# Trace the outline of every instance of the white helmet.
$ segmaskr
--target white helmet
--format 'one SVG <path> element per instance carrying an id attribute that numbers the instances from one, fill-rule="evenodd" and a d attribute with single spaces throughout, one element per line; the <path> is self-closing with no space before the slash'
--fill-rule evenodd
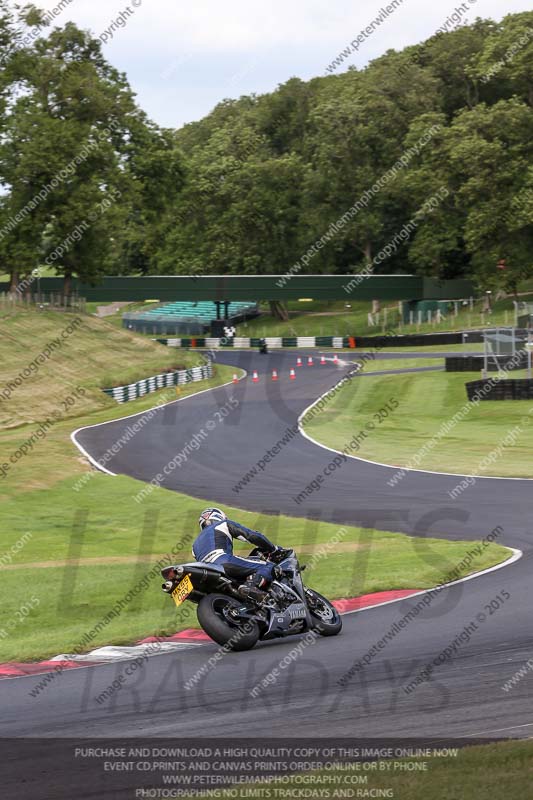
<path id="1" fill-rule="evenodd" d="M 198 521 L 201 529 L 205 528 L 208 525 L 212 524 L 216 522 L 222 522 L 227 519 L 226 514 L 220 509 L 215 507 L 204 509 L 201 514 Z"/>

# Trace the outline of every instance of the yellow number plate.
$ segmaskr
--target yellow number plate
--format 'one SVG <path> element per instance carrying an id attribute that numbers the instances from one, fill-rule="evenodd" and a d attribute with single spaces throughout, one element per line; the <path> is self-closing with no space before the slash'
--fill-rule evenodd
<path id="1" fill-rule="evenodd" d="M 189 576 L 187 574 L 180 582 L 173 591 L 171 595 L 176 605 L 177 606 L 181 605 L 192 591 L 194 588 Z"/>

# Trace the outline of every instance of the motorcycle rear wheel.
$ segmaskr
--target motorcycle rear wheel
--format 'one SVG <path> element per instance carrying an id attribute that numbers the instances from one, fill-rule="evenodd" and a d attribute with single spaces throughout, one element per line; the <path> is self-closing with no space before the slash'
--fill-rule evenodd
<path id="1" fill-rule="evenodd" d="M 244 651 L 253 648 L 258 640 L 260 634 L 258 624 L 249 620 L 232 622 L 228 614 L 232 607 L 237 609 L 243 605 L 236 600 L 221 594 L 211 594 L 203 597 L 198 605 L 197 614 L 198 620 L 202 628 L 214 641 L 232 651 Z"/>
<path id="2" fill-rule="evenodd" d="M 317 622 L 313 627 L 321 636 L 333 636 L 338 634 L 342 629 L 342 619 L 339 613 L 329 601 L 317 592 L 306 587 L 305 591 L 306 593 L 309 611 L 313 619 Z"/>

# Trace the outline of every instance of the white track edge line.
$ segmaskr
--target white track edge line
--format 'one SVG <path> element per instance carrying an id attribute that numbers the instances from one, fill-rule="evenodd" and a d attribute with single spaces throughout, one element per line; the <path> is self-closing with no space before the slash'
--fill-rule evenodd
<path id="1" fill-rule="evenodd" d="M 232 380 L 218 386 L 196 392 L 181 398 L 176 399 L 145 410 L 111 420 L 80 427 L 71 433 L 70 438 L 73 443 L 95 468 L 115 478 L 117 474 L 100 465 L 85 449 L 75 438 L 78 433 L 82 431 L 139 416 L 171 405 L 205 393 L 231 385 L 234 385 Z M 247 377 L 247 371 L 240 367 L 238 367 L 244 374 L 239 378 L 239 382 Z"/>
<path id="2" fill-rule="evenodd" d="M 95 658 L 95 662 L 87 661 L 75 661 L 75 659 L 67 659 L 78 665 L 75 667 L 64 667 L 57 671 L 57 674 L 69 673 L 74 671 L 96 667 L 106 666 L 118 663 L 123 663 L 134 660 L 138 657 L 133 655 L 114 659 L 106 660 Z M 11 675 L 0 676 L 0 683 L 5 680 L 11 681 L 21 679 L 37 678 L 41 676 L 56 673 L 56 668 L 51 668 L 46 671 L 24 675 Z M 176 642 L 183 650 L 195 648 L 202 646 L 205 642 L 200 641 L 196 642 Z M 150 654 L 145 658 L 151 658 L 159 656 L 171 655 L 177 651 L 156 652 Z M 52 661 L 58 657 L 53 657 L 48 661 Z M 85 656 L 89 656 L 92 653 L 88 652 Z M 62 662 L 57 661 L 58 665 Z M 36 662 L 27 662 L 31 664 Z M 106 646 L 114 646 L 112 645 L 103 645 Z"/>
<path id="3" fill-rule="evenodd" d="M 485 735 L 491 733 L 501 732 L 513 730 L 532 726 L 533 722 L 528 723 L 516 725 L 503 728 L 484 731 L 474 733 L 464 734 L 464 738 L 471 738 L 477 736 Z M 516 741 L 521 741 L 519 740 L 513 740 Z M 526 737 L 529 739 L 530 737 Z"/>
<path id="4" fill-rule="evenodd" d="M 413 598 L 437 589 L 447 588 L 482 576 L 510 565 L 520 559 L 523 555 L 523 551 L 510 547 L 506 547 L 514 553 L 510 558 L 500 564 L 472 574 L 459 580 L 415 592 L 412 594 L 379 603 L 350 611 L 340 612 L 341 617 L 350 614 L 359 613 Z M 131 660 L 131 658 L 123 658 L 125 659 L 110 661 L 96 661 L 92 664 L 87 662 L 79 662 L 80 666 L 72 669 L 83 669 L 94 667 L 102 666 L 114 663 L 122 663 L 122 661 Z M 37 673 L 30 675 L 6 676 L 0 679 L 0 681 L 5 680 L 14 680 L 31 678 L 35 678 L 39 676 L 53 673 L 53 669 L 47 672 Z M 170 655 L 170 653 L 159 653 L 155 652 L 148 655 L 147 658 L 159 656 Z M 192 645 L 193 647 L 200 646 L 203 642 L 185 643 L 184 644 Z M 60 674 L 67 671 L 72 671 L 65 667 Z"/>
<path id="5" fill-rule="evenodd" d="M 378 462 L 348 454 L 323 444 L 310 436 L 304 429 L 302 425 L 302 420 L 308 412 L 324 398 L 332 392 L 344 379 L 342 377 L 337 383 L 308 406 L 300 415 L 297 421 L 299 433 L 315 445 L 324 449 L 357 461 L 394 470 L 398 472 L 402 469 L 404 473 L 414 472 L 431 475 L 439 475 L 464 478 L 469 477 L 474 477 L 478 480 L 483 481 L 488 480 L 511 481 L 533 481 L 533 478 L 510 477 L 496 476 L 470 476 L 459 473 L 442 472 L 405 467 Z M 367 376 L 372 376 L 372 373 L 367 373 Z"/>
<path id="6" fill-rule="evenodd" d="M 523 556 L 523 552 L 515 548 L 507 547 L 513 554 L 510 558 L 500 564 L 479 572 L 474 573 L 456 581 L 422 590 L 409 595 L 351 611 L 342 612 L 342 616 L 349 614 L 358 613 L 412 598 L 439 588 L 447 588 L 481 576 L 497 570 L 505 566 L 509 566 Z M 71 435 L 71 439 L 75 445 L 96 468 L 112 476 L 117 475 L 98 464 L 82 446 L 75 440 L 75 435 L 81 431 L 109 424 L 142 415 L 207 392 L 233 384 L 233 382 L 229 381 L 217 387 L 213 387 L 145 410 L 104 422 L 78 428 Z M 301 422 L 302 418 L 324 397 L 329 394 L 344 379 L 342 379 L 330 389 L 319 397 L 300 414 L 297 421 L 299 432 L 312 443 L 331 452 L 341 454 L 341 452 L 322 444 L 311 437 L 304 431 Z M 446 473 L 423 470 L 401 468 L 407 471 L 462 477 L 467 477 L 454 473 Z M 394 465 L 388 465 L 354 456 L 347 456 L 362 462 L 395 469 Z M 493 476 L 484 476 L 484 479 L 509 480 L 533 480 L 529 478 L 504 478 Z M 238 381 L 242 380 L 248 375 L 247 371 L 239 367 L 244 373 Z M 30 677 L 35 676 L 15 676 L 11 679 Z"/>
<path id="7" fill-rule="evenodd" d="M 448 588 L 470 580 L 476 579 L 482 576 L 498 570 L 504 567 L 509 566 L 519 560 L 523 555 L 523 551 L 512 547 L 505 546 L 507 549 L 512 551 L 512 555 L 502 563 L 471 574 L 455 581 L 421 590 L 405 596 L 362 608 L 344 612 L 343 615 L 356 613 L 378 607 L 387 605 L 405 600 L 409 600 L 414 597 L 427 594 L 429 592 Z"/>

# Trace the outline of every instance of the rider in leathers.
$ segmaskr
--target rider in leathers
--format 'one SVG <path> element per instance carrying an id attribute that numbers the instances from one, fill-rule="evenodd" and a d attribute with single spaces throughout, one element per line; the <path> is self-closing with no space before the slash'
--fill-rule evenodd
<path id="1" fill-rule="evenodd" d="M 223 567 L 228 576 L 237 578 L 241 577 L 251 585 L 261 589 L 266 589 L 272 580 L 275 565 L 269 562 L 264 563 L 233 555 L 233 540 L 247 541 L 256 547 L 267 557 L 283 550 L 272 543 L 262 534 L 227 518 L 224 512 L 217 508 L 208 508 L 203 511 L 199 518 L 199 523 L 201 531 L 192 546 L 192 552 L 197 561 L 215 564 Z"/>

